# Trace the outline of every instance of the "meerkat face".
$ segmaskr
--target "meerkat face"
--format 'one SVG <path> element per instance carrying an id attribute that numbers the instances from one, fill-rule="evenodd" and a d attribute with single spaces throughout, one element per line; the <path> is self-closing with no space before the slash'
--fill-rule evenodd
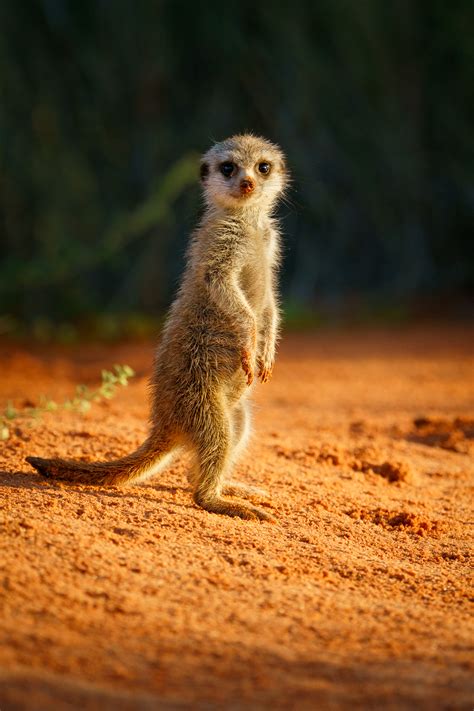
<path id="1" fill-rule="evenodd" d="M 284 156 L 279 147 L 262 138 L 251 135 L 238 135 L 216 144 L 203 156 L 201 163 L 201 179 L 204 189 L 205 198 L 208 205 L 216 205 L 224 209 L 236 210 L 254 206 L 270 209 L 282 193 L 287 182 L 287 174 Z"/>

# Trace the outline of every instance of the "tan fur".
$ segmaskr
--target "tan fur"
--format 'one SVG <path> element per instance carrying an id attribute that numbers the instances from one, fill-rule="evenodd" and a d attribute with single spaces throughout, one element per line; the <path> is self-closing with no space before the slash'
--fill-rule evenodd
<path id="1" fill-rule="evenodd" d="M 286 184 L 286 172 L 283 155 L 276 145 L 252 135 L 239 135 L 214 145 L 202 158 L 201 171 L 206 207 L 204 216 L 190 243 L 186 268 L 178 294 L 171 308 L 156 355 L 151 383 L 151 425 L 149 437 L 137 451 L 119 460 L 91 464 L 33 457 L 26 458 L 41 474 L 66 481 L 99 485 L 119 485 L 145 478 L 159 470 L 180 447 L 191 448 L 195 455 L 195 463 L 189 477 L 194 489 L 194 501 L 208 511 L 251 519 L 272 519 L 267 513 L 250 505 L 225 499 L 222 495 L 258 495 L 260 491 L 234 481 L 225 482 L 249 435 L 249 394 L 256 377 L 265 383 L 272 373 L 279 322 L 275 282 L 279 256 L 279 234 L 271 213 Z M 231 177 L 224 176 L 220 170 L 225 161 L 233 164 Z M 261 173 L 262 162 L 271 166 L 268 176 Z"/>

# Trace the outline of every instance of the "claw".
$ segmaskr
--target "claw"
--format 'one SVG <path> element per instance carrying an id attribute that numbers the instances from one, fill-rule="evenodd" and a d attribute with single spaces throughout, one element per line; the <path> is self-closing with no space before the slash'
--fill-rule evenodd
<path id="1" fill-rule="evenodd" d="M 268 382 L 271 379 L 273 370 L 273 363 L 265 367 L 263 360 L 259 358 L 258 361 L 259 372 L 258 373 L 258 378 L 260 378 L 261 382 L 264 383 Z"/>

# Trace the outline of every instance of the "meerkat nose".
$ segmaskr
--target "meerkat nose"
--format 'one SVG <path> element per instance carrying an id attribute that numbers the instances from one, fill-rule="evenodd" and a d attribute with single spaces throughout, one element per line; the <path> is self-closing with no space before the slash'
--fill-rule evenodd
<path id="1" fill-rule="evenodd" d="M 254 189 L 254 185 L 253 181 L 249 178 L 246 178 L 241 181 L 240 186 L 241 191 L 244 195 L 245 194 L 251 193 Z"/>

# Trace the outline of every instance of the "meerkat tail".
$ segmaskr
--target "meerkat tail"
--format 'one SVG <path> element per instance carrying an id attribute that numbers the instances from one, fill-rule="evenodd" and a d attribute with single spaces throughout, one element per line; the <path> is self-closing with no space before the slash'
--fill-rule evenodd
<path id="1" fill-rule="evenodd" d="M 149 437 L 137 450 L 122 458 L 106 462 L 95 462 L 89 463 L 53 458 L 47 459 L 31 456 L 26 457 L 26 461 L 34 467 L 42 476 L 73 483 L 101 486 L 114 485 L 118 486 L 144 479 L 162 469 L 170 458 L 173 448 L 169 442 L 160 441 L 155 437 Z"/>

